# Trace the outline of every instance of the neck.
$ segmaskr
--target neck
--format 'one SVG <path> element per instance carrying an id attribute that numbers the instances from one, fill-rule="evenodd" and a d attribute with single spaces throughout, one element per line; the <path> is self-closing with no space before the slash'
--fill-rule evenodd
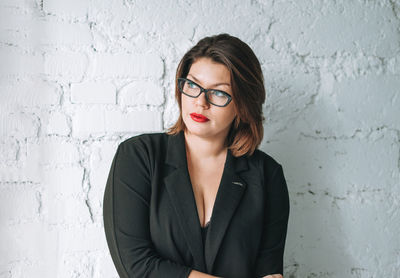
<path id="1" fill-rule="evenodd" d="M 212 159 L 217 158 L 226 154 L 227 148 L 225 145 L 225 137 L 218 137 L 208 138 L 200 137 L 190 133 L 186 130 L 184 133 L 185 137 L 186 150 L 192 159 L 202 159 L 200 160 L 208 159 Z"/>

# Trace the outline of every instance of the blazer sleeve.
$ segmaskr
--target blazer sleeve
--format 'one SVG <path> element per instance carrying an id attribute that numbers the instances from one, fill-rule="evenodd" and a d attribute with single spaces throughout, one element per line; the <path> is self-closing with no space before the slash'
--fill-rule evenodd
<path id="1" fill-rule="evenodd" d="M 161 257 L 155 250 L 151 240 L 149 225 L 149 214 L 151 190 L 151 164 L 144 145 L 137 140 L 134 144 L 130 144 L 126 146 L 122 142 L 118 147 L 117 151 L 113 159 L 106 185 L 103 203 L 103 216 L 105 233 L 109 250 L 119 276 L 124 278 L 139 277 L 178 277 L 185 278 L 189 276 L 191 268 Z"/>
<path id="2" fill-rule="evenodd" d="M 289 214 L 289 198 L 287 186 L 282 167 L 279 163 L 276 169 L 270 177 L 264 177 L 266 192 L 265 214 L 263 229 L 262 239 L 256 263 L 255 273 L 257 277 L 262 277 L 266 275 L 277 274 L 283 274 L 283 259 Z M 264 168 L 264 175 L 269 172 Z"/>

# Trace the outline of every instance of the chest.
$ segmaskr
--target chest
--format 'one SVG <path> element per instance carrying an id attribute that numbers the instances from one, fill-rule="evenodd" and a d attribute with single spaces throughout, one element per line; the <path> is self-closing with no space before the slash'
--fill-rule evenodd
<path id="1" fill-rule="evenodd" d="M 197 163 L 189 162 L 188 167 L 193 193 L 195 198 L 196 206 L 200 224 L 203 227 L 207 225 L 211 218 L 214 205 L 220 184 L 223 173 L 224 167 L 223 161 L 216 161 L 212 163 Z"/>
<path id="2" fill-rule="evenodd" d="M 231 260 L 232 254 L 241 254 L 236 263 L 235 276 L 231 275 L 227 277 L 255 277 L 251 274 L 260 243 L 263 220 L 264 196 L 257 173 L 249 171 L 235 174 L 228 165 L 224 168 L 215 166 L 207 169 L 197 167 L 190 177 L 186 169 L 173 169 L 169 167 L 157 172 L 166 173 L 159 179 L 155 179 L 152 186 L 152 192 L 150 206 L 150 225 L 151 237 L 156 250 L 164 257 L 206 271 L 205 264 L 208 264 L 208 272 L 221 266 L 227 266 Z M 202 239 L 202 231 L 198 226 L 204 226 L 212 217 L 206 240 Z M 197 186 L 196 180 L 202 181 L 204 176 L 207 186 Z M 236 185 L 239 180 L 244 186 Z M 214 269 L 210 264 L 215 260 Z"/>

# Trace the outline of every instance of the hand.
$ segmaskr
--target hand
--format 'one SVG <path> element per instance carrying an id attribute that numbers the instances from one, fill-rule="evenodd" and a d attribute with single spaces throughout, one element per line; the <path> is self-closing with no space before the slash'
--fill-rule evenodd
<path id="1" fill-rule="evenodd" d="M 271 275 L 269 275 L 262 277 L 265 278 L 285 278 L 280 274 L 275 274 Z"/>

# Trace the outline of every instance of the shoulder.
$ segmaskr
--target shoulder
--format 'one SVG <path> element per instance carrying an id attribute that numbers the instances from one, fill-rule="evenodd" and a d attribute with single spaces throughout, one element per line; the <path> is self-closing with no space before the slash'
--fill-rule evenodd
<path id="1" fill-rule="evenodd" d="M 288 192 L 286 181 L 282 165 L 273 157 L 265 152 L 261 150 L 257 149 L 249 158 L 250 165 L 253 164 L 258 166 L 252 166 L 257 168 L 261 182 L 261 187 L 268 192 L 270 198 L 275 199 L 273 202 L 275 202 L 278 200 L 282 201 L 287 200 Z"/>
<path id="2" fill-rule="evenodd" d="M 129 165 L 131 168 L 136 167 L 144 167 L 146 171 L 151 172 L 154 168 L 156 163 L 158 163 L 162 157 L 165 148 L 168 140 L 168 134 L 164 133 L 144 133 L 129 138 L 121 142 L 118 146 L 116 157 L 118 157 L 120 162 L 125 165 Z"/>
<path id="3" fill-rule="evenodd" d="M 276 172 L 278 170 L 282 169 L 282 165 L 273 157 L 269 154 L 262 150 L 258 149 L 256 149 L 252 155 L 248 157 L 248 161 L 251 166 L 256 167 L 260 170 L 265 177 L 269 177 L 273 176 Z"/>
<path id="4" fill-rule="evenodd" d="M 169 135 L 163 132 L 157 133 L 146 133 L 137 135 L 129 138 L 121 142 L 118 147 L 119 150 L 125 153 L 135 153 L 139 151 L 143 151 L 147 153 L 152 152 L 156 152 L 163 148 L 167 141 Z"/>

